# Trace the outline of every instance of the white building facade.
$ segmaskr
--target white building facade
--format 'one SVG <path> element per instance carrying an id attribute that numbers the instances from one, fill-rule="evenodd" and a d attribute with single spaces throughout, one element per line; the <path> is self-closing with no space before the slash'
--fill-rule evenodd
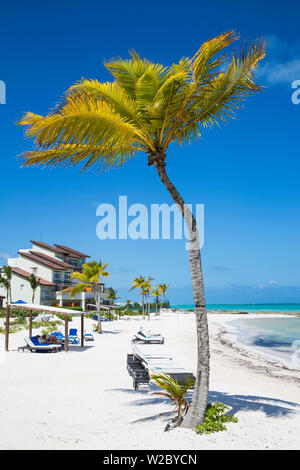
<path id="1" fill-rule="evenodd" d="M 23 301 L 31 304 L 33 292 L 29 282 L 26 278 L 33 274 L 39 279 L 39 285 L 35 293 L 34 303 L 39 305 L 60 306 L 81 306 L 85 311 L 87 303 L 94 303 L 94 297 L 92 292 L 83 292 L 78 294 L 71 300 L 69 292 L 62 292 L 62 290 L 76 284 L 77 281 L 71 279 L 72 272 L 80 271 L 82 266 L 86 261 L 89 256 L 71 248 L 59 244 L 49 245 L 43 242 L 32 240 L 32 249 L 20 249 L 17 257 L 8 259 L 7 263 L 12 269 L 11 294 L 12 302 Z M 0 286 L 0 296 L 6 297 L 6 292 L 4 288 Z M 104 292 L 104 284 L 99 284 L 103 294 Z M 5 306 L 6 300 L 3 301 Z"/>

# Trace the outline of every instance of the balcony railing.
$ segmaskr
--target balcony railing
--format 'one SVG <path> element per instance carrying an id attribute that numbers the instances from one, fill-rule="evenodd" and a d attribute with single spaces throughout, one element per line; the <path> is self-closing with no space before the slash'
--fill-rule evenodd
<path id="1" fill-rule="evenodd" d="M 53 283 L 55 283 L 55 286 L 53 286 L 54 291 L 60 291 L 64 289 L 76 286 L 78 283 L 71 280 L 67 281 L 59 281 L 55 279 L 54 278 Z M 99 284 L 103 287 L 102 288 L 101 292 L 103 293 L 105 289 L 104 288 L 104 284 L 100 284 L 102 283 Z"/>

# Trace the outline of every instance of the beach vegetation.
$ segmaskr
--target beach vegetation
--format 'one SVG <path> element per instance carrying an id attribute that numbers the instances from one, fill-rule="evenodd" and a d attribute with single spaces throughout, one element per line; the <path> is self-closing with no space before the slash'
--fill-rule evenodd
<path id="1" fill-rule="evenodd" d="M 245 44 L 241 51 L 228 49 L 238 39 L 238 35 L 231 30 L 205 41 L 191 58 L 184 58 L 170 66 L 165 66 L 140 57 L 136 52 L 132 50 L 130 59 L 115 58 L 104 64 L 113 77 L 113 82 L 83 79 L 69 88 L 58 106 L 44 116 L 28 112 L 20 119 L 19 124 L 26 126 L 26 136 L 34 138 L 35 149 L 22 154 L 25 167 L 35 166 L 54 167 L 58 165 L 70 167 L 81 165 L 83 171 L 93 167 L 98 171 L 119 167 L 137 155 L 146 155 L 148 166 L 155 169 L 158 177 L 179 209 L 189 233 L 189 260 L 195 308 L 197 339 L 197 374 L 192 403 L 183 422 L 184 426 L 192 428 L 203 422 L 208 402 L 209 378 L 209 339 L 197 220 L 167 174 L 167 155 L 170 145 L 187 143 L 199 141 L 203 136 L 203 131 L 221 124 L 234 117 L 237 110 L 248 95 L 258 92 L 262 88 L 256 83 L 254 72 L 259 62 L 265 55 L 265 45 L 263 40 L 254 41 L 249 45 Z M 191 162 L 182 161 L 181 165 L 193 167 Z"/>
<path id="2" fill-rule="evenodd" d="M 36 291 L 39 285 L 40 279 L 38 278 L 32 273 L 30 276 L 26 277 L 31 287 L 32 291 L 32 304 L 34 304 L 35 296 Z"/>
<path id="3" fill-rule="evenodd" d="M 179 426 L 187 412 L 189 407 L 189 401 L 187 401 L 186 396 L 189 389 L 193 387 L 195 381 L 193 377 L 190 378 L 190 380 L 183 384 L 180 384 L 176 379 L 169 375 L 165 374 L 154 374 L 150 377 L 157 386 L 164 391 L 154 392 L 152 394 L 166 397 L 170 399 L 174 405 L 176 410 L 177 415 L 173 421 L 173 427 Z"/>
<path id="4" fill-rule="evenodd" d="M 208 404 L 206 411 L 204 420 L 202 424 L 196 425 L 195 429 L 196 433 L 201 434 L 210 434 L 216 432 L 223 431 L 227 429 L 226 424 L 231 422 L 234 423 L 238 422 L 238 418 L 232 415 L 227 413 L 230 408 L 223 403 L 219 402 L 216 402 L 212 404 Z"/>
<path id="5" fill-rule="evenodd" d="M 74 298 L 77 293 L 83 292 L 90 289 L 93 292 L 96 304 L 96 308 L 98 317 L 98 327 L 97 332 L 102 333 L 101 317 L 100 313 L 101 309 L 101 300 L 102 286 L 101 282 L 102 277 L 109 277 L 109 273 L 106 271 L 107 263 L 103 264 L 101 261 L 98 263 L 94 261 L 82 265 L 82 272 L 73 272 L 70 279 L 75 279 L 79 282 L 75 286 L 66 288 L 62 291 L 66 292 L 70 292 L 70 297 Z"/>
<path id="6" fill-rule="evenodd" d="M 2 286 L 6 291 L 6 302 L 8 303 L 12 303 L 11 285 L 12 277 L 12 268 L 9 266 L 4 266 L 0 271 L 0 287 Z"/>

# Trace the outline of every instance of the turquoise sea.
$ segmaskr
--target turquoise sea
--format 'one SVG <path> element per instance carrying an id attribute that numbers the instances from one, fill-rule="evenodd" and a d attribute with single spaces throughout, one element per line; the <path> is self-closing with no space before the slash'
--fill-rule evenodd
<path id="1" fill-rule="evenodd" d="M 259 351 L 270 354 L 275 357 L 284 361 L 293 367 L 300 368 L 300 317 L 274 318 L 261 318 L 257 318 L 233 320 L 230 324 L 234 327 L 237 334 L 238 341 Z"/>
<path id="2" fill-rule="evenodd" d="M 237 335 L 238 341 L 247 346 L 254 348 L 258 351 L 269 354 L 274 357 L 283 361 L 288 365 L 295 368 L 300 368 L 300 317 L 272 318 L 259 318 L 259 313 L 256 318 L 247 318 L 247 316 L 229 322 Z M 273 304 L 207 304 L 207 310 L 217 310 L 230 311 L 234 310 L 251 313 L 266 312 L 291 313 L 300 313 L 300 304 L 289 304 L 291 303 Z M 193 309 L 195 305 L 176 305 L 176 307 L 188 310 Z"/>
<path id="3" fill-rule="evenodd" d="M 298 312 L 300 313 L 300 303 L 270 303 L 266 304 L 207 304 L 207 310 L 235 310 L 252 313 L 261 312 L 289 312 L 293 313 Z M 172 308 L 179 308 L 187 310 L 194 309 L 194 304 L 178 304 L 176 305 L 172 305 Z"/>

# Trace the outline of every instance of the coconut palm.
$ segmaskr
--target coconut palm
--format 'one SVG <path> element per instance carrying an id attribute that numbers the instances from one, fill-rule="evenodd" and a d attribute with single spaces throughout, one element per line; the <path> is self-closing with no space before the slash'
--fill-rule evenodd
<path id="1" fill-rule="evenodd" d="M 116 299 L 120 297 L 117 296 L 118 292 L 118 291 L 110 287 L 106 292 L 105 295 L 105 297 L 109 299 L 111 307 L 112 306 L 113 306 Z"/>
<path id="2" fill-rule="evenodd" d="M 62 291 L 69 292 L 72 299 L 77 294 L 91 289 L 93 293 L 95 298 L 98 320 L 98 332 L 102 334 L 101 313 L 101 305 L 100 303 L 102 290 L 102 286 L 100 282 L 102 277 L 108 277 L 109 273 L 105 270 L 108 265 L 107 263 L 103 264 L 95 263 L 86 264 L 88 263 L 82 265 L 82 272 L 73 272 L 70 279 L 75 279 L 79 281 L 75 286 L 66 288 Z"/>
<path id="3" fill-rule="evenodd" d="M 236 110 L 247 96 L 261 90 L 254 77 L 254 70 L 265 54 L 264 41 L 258 40 L 245 48 L 238 54 L 226 53 L 226 48 L 239 38 L 231 30 L 204 42 L 192 58 L 185 58 L 168 67 L 141 58 L 133 51 L 129 60 L 115 59 L 104 64 L 114 78 L 113 82 L 102 83 L 97 80 L 84 79 L 70 88 L 66 93 L 61 104 L 47 115 L 43 116 L 27 112 L 19 123 L 27 126 L 26 135 L 35 139 L 35 150 L 24 153 L 24 166 L 73 166 L 81 163 L 84 171 L 92 167 L 107 170 L 121 165 L 142 152 L 146 155 L 149 166 L 154 166 L 161 181 L 178 207 L 189 230 L 189 257 L 194 299 L 197 336 L 197 374 L 192 404 L 184 421 L 184 426 L 193 427 L 204 419 L 207 404 L 209 381 L 209 341 L 197 223 L 195 218 L 185 203 L 183 198 L 169 178 L 166 170 L 168 149 L 171 143 L 179 144 L 200 140 L 204 129 L 217 125 L 234 116 Z M 182 165 L 192 164 L 182 160 Z"/>
<path id="4" fill-rule="evenodd" d="M 151 288 L 151 284 L 152 278 L 150 277 L 148 277 L 143 284 L 142 283 L 141 289 L 146 300 L 148 317 L 148 320 L 150 320 L 150 302 Z"/>
<path id="5" fill-rule="evenodd" d="M 164 302 L 166 302 L 166 292 L 168 288 L 169 287 L 171 287 L 165 283 L 161 283 L 163 284 L 159 284 L 157 287 L 161 290 L 161 294 L 162 293 L 164 298 Z"/>
<path id="6" fill-rule="evenodd" d="M 2 286 L 5 288 L 6 292 L 6 302 L 8 303 L 12 303 L 11 287 L 12 275 L 12 268 L 9 266 L 3 266 L 2 270 L 4 271 L 0 274 L 0 286 Z"/>
<path id="7" fill-rule="evenodd" d="M 142 287 L 145 281 L 145 277 L 141 275 L 140 276 L 132 280 L 132 287 L 130 288 L 130 292 L 131 291 L 135 289 L 139 289 L 140 290 L 140 294 L 142 297 L 142 306 L 143 318 L 145 318 L 144 305 L 145 295 Z"/>
<path id="8" fill-rule="evenodd" d="M 113 305 L 114 305 L 115 300 L 118 298 L 119 298 L 117 294 L 118 294 L 118 291 L 110 287 L 106 292 L 105 297 L 109 299 L 112 306 Z"/>
<path id="9" fill-rule="evenodd" d="M 34 304 L 36 289 L 37 289 L 39 285 L 40 279 L 38 278 L 32 273 L 30 276 L 26 277 L 26 278 L 30 284 L 32 291 L 32 304 Z"/>
<path id="10" fill-rule="evenodd" d="M 162 292 L 159 285 L 152 289 L 152 296 L 156 297 L 155 298 L 156 310 L 156 315 L 158 315 L 158 305 L 160 301 L 160 297 L 162 293 Z"/>
<path id="11" fill-rule="evenodd" d="M 153 380 L 158 387 L 165 391 L 159 392 L 153 392 L 153 394 L 167 397 L 172 401 L 175 406 L 177 412 L 177 416 L 174 423 L 174 427 L 180 425 L 183 417 L 186 414 L 189 407 L 189 403 L 186 399 L 186 394 L 189 389 L 194 385 L 194 378 L 192 377 L 184 384 L 179 384 L 178 381 L 171 376 L 166 374 L 155 374 L 151 376 L 151 380 Z"/>

